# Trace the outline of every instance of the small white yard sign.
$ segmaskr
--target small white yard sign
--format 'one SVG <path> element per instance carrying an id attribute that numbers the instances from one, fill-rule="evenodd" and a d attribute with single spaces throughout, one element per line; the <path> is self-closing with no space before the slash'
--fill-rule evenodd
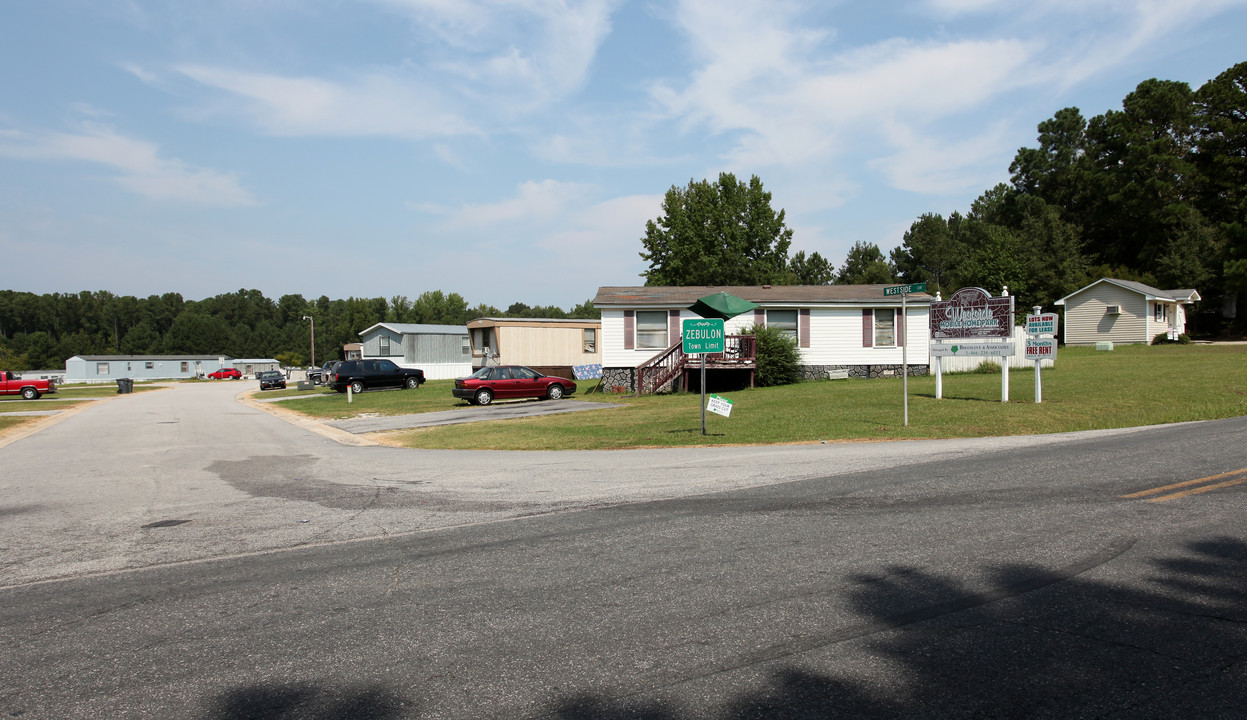
<path id="1" fill-rule="evenodd" d="M 730 417 L 733 401 L 729 399 L 713 394 L 709 396 L 707 404 L 707 410 L 725 417 Z"/>

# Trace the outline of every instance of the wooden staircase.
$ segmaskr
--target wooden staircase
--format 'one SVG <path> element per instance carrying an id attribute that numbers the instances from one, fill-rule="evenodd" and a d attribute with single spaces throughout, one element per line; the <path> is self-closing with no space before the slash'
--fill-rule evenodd
<path id="1" fill-rule="evenodd" d="M 669 388 L 673 381 L 686 369 L 701 368 L 701 355 L 685 355 L 682 350 L 682 342 L 676 342 L 661 353 L 637 368 L 637 394 L 652 394 Z M 725 369 L 750 370 L 752 387 L 752 371 L 756 369 L 756 338 L 752 335 L 726 335 L 725 340 L 725 349 L 723 353 L 706 354 L 706 370 L 720 370 Z"/>

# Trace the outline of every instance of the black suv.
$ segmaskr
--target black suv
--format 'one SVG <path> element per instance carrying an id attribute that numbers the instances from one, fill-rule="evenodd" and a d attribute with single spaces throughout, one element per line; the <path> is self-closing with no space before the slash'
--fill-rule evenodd
<path id="1" fill-rule="evenodd" d="M 392 361 L 383 359 L 343 361 L 336 363 L 325 379 L 325 383 L 338 392 L 345 392 L 349 387 L 354 394 L 369 389 L 389 387 L 415 389 L 425 381 L 423 370 L 404 368 L 397 365 Z"/>

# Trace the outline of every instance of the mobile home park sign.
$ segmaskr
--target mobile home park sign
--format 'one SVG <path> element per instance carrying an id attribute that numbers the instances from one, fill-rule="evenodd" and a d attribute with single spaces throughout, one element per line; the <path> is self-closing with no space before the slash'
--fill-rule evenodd
<path id="1" fill-rule="evenodd" d="M 932 302 L 930 306 L 930 337 L 933 342 L 948 340 L 982 340 L 1011 337 L 1013 325 L 1013 297 L 993 297 L 983 288 L 970 287 L 958 290 L 946 301 Z"/>

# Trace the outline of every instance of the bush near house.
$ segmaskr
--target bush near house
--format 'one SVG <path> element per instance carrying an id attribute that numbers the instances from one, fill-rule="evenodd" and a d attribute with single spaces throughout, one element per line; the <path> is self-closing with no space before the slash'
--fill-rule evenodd
<path id="1" fill-rule="evenodd" d="M 1153 345 L 1173 344 L 1173 343 L 1185 345 L 1191 343 L 1191 338 L 1185 333 L 1179 335 L 1177 340 L 1170 340 L 1167 333 L 1161 333 L 1156 335 L 1151 343 Z"/>
<path id="2" fill-rule="evenodd" d="M 745 332 L 754 335 L 757 343 L 755 384 L 759 387 L 766 387 L 792 384 L 799 381 L 801 376 L 801 360 L 796 338 L 792 334 L 777 328 L 759 325 L 754 325 Z"/>

